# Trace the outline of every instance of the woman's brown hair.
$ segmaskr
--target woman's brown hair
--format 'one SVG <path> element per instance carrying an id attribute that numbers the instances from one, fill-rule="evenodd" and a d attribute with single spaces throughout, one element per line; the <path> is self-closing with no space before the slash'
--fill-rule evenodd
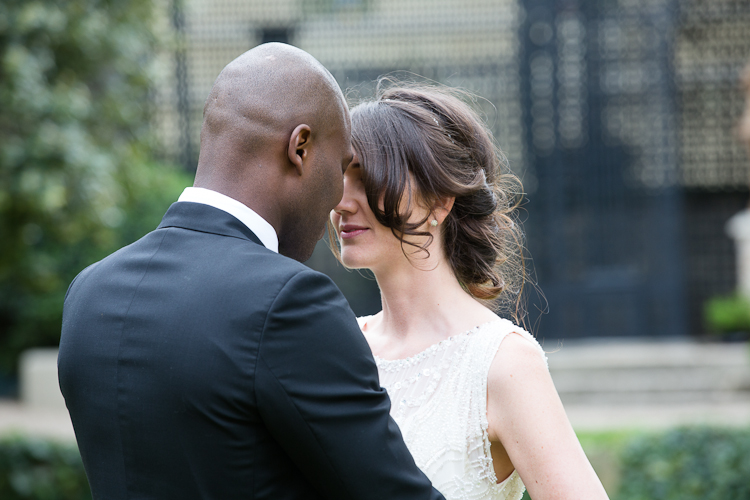
<path id="1" fill-rule="evenodd" d="M 391 229 L 403 245 L 409 245 L 427 253 L 433 238 L 429 232 L 420 230 L 431 216 L 409 223 L 414 202 L 429 208 L 447 198 L 454 197 L 456 201 L 442 224 L 442 238 L 446 256 L 458 281 L 472 296 L 512 315 L 520 323 L 524 316 L 521 295 L 525 280 L 523 232 L 515 214 L 522 197 L 522 187 L 519 179 L 511 173 L 504 155 L 495 144 L 491 133 L 480 117 L 464 99 L 473 99 L 470 93 L 440 86 L 405 84 L 382 78 L 378 83 L 375 100 L 359 104 L 352 111 L 352 141 L 361 166 L 368 203 L 379 223 Z M 418 200 L 411 200 L 412 189 L 417 195 Z"/>

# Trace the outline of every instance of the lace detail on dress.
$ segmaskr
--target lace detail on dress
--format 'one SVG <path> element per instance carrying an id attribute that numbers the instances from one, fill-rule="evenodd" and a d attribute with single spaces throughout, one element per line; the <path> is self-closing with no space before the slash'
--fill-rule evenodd
<path id="1" fill-rule="evenodd" d="M 472 329 L 445 339 L 431 346 L 419 353 L 404 359 L 387 360 L 374 356 L 378 362 L 378 367 L 384 371 L 389 371 L 400 370 L 407 366 L 412 366 L 420 362 L 425 358 L 435 354 L 448 348 L 454 343 L 462 341 L 464 337 L 470 335 L 486 325 L 498 321 L 496 320 L 476 327 Z M 370 317 L 361 318 L 365 320 Z M 365 323 L 361 322 L 360 326 Z"/>
<path id="2" fill-rule="evenodd" d="M 544 356 L 542 349 L 532 336 L 509 321 L 499 318 L 491 322 L 445 340 L 412 357 L 398 360 L 387 360 L 376 358 L 381 384 L 387 389 L 392 401 L 391 414 L 400 427 L 405 441 L 418 465 L 447 500 L 520 500 L 525 489 L 516 471 L 499 484 L 492 463 L 486 411 L 487 397 L 487 379 L 489 368 L 503 339 L 511 332 L 519 333 L 539 347 L 540 355 Z M 368 318 L 360 318 L 360 325 L 364 324 Z"/>

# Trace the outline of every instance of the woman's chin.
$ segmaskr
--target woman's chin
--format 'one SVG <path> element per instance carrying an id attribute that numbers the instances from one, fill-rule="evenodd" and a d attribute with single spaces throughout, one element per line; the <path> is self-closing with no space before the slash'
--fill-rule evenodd
<path id="1" fill-rule="evenodd" d="M 345 267 L 352 269 L 365 269 L 369 268 L 366 262 L 361 258 L 352 255 L 348 255 L 343 251 L 341 255 L 341 260 Z"/>

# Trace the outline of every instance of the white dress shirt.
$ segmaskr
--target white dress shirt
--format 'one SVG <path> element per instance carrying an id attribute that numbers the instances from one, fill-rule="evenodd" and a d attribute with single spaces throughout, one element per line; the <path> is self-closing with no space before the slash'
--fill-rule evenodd
<path id="1" fill-rule="evenodd" d="M 186 187 L 177 202 L 189 202 L 205 204 L 224 211 L 235 217 L 248 227 L 260 240 L 266 248 L 278 253 L 278 237 L 274 227 L 254 211 L 242 203 L 232 198 L 225 195 L 209 189 L 192 187 Z"/>

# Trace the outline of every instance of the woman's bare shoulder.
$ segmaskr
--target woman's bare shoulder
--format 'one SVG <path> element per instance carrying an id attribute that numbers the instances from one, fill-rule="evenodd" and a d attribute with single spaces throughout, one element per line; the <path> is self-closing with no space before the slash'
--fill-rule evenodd
<path id="1" fill-rule="evenodd" d="M 524 392 L 536 389 L 541 385 L 548 390 L 551 382 L 545 353 L 536 339 L 525 331 L 509 331 L 502 340 L 488 373 L 488 389 L 492 392 L 503 394 L 520 391 Z"/>
<path id="2" fill-rule="evenodd" d="M 518 369 L 525 366 L 534 367 L 539 367 L 540 363 L 545 372 L 547 369 L 547 358 L 544 350 L 535 337 L 525 330 L 514 323 L 506 319 L 501 319 L 494 323 L 497 333 L 503 336 L 492 365 L 494 370 L 502 367 Z"/>

